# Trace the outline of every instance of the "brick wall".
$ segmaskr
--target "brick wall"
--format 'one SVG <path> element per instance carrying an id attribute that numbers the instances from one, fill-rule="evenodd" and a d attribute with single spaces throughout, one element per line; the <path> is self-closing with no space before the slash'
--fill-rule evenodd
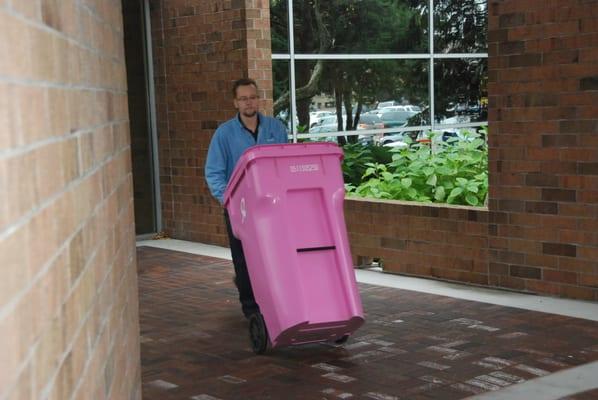
<path id="1" fill-rule="evenodd" d="M 0 284 L 0 399 L 69 399 L 140 398 L 140 370 L 137 289 L 129 137 L 120 1 L 0 1 L 0 197 L 0 264 L 3 274 Z"/>
<path id="2" fill-rule="evenodd" d="M 222 208 L 210 195 L 205 184 L 203 167 L 210 140 L 217 126 L 235 115 L 231 91 L 232 82 L 241 77 L 255 78 L 260 88 L 261 108 L 269 111 L 272 107 L 272 82 L 269 19 L 269 2 L 265 0 L 192 1 L 154 0 L 150 2 L 157 104 L 160 174 L 164 231 L 177 238 L 223 245 L 228 245 L 223 221 Z"/>
<path id="3" fill-rule="evenodd" d="M 449 207 L 410 202 L 382 201 L 374 201 L 363 199 L 347 199 L 345 203 L 345 216 L 355 265 L 361 265 L 376 258 L 381 260 L 385 271 L 410 275 L 432 277 L 484 285 L 488 285 L 488 257 L 487 234 L 489 214 L 487 210 L 473 207 Z"/>
<path id="4" fill-rule="evenodd" d="M 355 264 L 374 257 L 381 258 L 386 271 L 446 279 L 578 299 L 598 300 L 598 68 L 598 3 L 573 0 L 554 2 L 539 0 L 489 1 L 489 130 L 490 198 L 488 210 L 432 206 L 395 202 L 348 200 L 345 207 L 347 222 Z"/>
<path id="5" fill-rule="evenodd" d="M 598 71 L 595 66 L 598 59 L 598 5 L 594 2 L 578 0 L 547 1 L 543 0 L 490 1 L 489 6 L 489 89 L 490 199 L 488 209 L 459 208 L 408 203 L 348 200 L 344 206 L 355 262 L 374 257 L 383 259 L 386 271 L 439 278 L 573 298 L 598 300 Z M 242 75 L 256 77 L 266 91 L 264 109 L 271 108 L 271 77 L 267 2 L 237 1 L 209 2 L 154 0 L 152 14 L 158 90 L 161 170 L 164 220 L 168 233 L 175 237 L 222 245 L 227 244 L 221 220 L 221 209 L 209 196 L 203 180 L 203 165 L 209 140 L 216 126 L 234 113 L 228 90 L 231 81 Z"/>
<path id="6" fill-rule="evenodd" d="M 564 1 L 510 0 L 489 2 L 489 128 L 490 201 L 491 217 L 489 231 L 490 284 L 522 290 L 598 301 L 598 67 L 598 2 L 571 0 Z"/>

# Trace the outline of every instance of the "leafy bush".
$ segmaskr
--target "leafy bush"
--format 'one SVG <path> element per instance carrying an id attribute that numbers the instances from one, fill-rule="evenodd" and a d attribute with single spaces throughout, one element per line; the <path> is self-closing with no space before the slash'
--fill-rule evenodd
<path id="1" fill-rule="evenodd" d="M 372 148 L 358 145 L 345 146 L 345 160 L 343 164 L 343 170 L 345 177 L 345 186 L 349 196 L 457 204 L 476 206 L 483 206 L 487 197 L 488 184 L 487 144 L 483 137 L 487 131 L 484 127 L 481 134 L 474 132 L 465 132 L 462 139 L 451 138 L 446 142 L 437 139 L 432 134 L 432 146 L 425 144 L 415 144 L 403 149 L 381 150 L 381 154 L 388 152 L 391 156 L 390 162 L 384 162 L 374 157 Z"/>
<path id="2" fill-rule="evenodd" d="M 368 168 L 368 165 L 377 163 L 386 164 L 392 162 L 392 154 L 389 148 L 381 146 L 369 145 L 364 145 L 357 143 L 353 144 L 347 144 L 343 147 L 344 151 L 344 160 L 342 166 L 345 182 L 356 186 L 360 184 L 363 176 Z"/>

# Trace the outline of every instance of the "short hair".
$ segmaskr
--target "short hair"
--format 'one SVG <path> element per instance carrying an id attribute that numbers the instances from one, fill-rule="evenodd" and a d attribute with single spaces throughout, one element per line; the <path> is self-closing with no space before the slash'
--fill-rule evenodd
<path id="1" fill-rule="evenodd" d="M 258 88 L 257 84 L 254 79 L 246 78 L 243 78 L 239 79 L 234 82 L 232 90 L 233 98 L 235 98 L 237 93 L 237 88 L 240 86 L 244 86 L 253 85 L 257 90 Z"/>

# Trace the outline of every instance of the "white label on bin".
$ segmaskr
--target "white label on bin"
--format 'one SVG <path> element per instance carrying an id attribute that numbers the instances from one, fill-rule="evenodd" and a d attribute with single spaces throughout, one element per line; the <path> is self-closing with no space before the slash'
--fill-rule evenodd
<path id="1" fill-rule="evenodd" d="M 301 172 L 314 172 L 319 170 L 319 165 L 317 164 L 302 164 L 298 165 L 291 165 L 290 168 L 290 172 L 294 173 Z"/>
<path id="2" fill-rule="evenodd" d="M 245 200 L 243 197 L 240 202 L 240 211 L 242 218 L 242 223 L 244 223 L 247 214 L 246 209 L 246 205 Z"/>

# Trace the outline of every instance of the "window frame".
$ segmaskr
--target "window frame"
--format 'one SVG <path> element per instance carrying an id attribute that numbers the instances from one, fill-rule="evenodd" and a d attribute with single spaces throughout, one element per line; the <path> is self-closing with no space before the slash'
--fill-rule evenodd
<path id="1" fill-rule="evenodd" d="M 448 128 L 471 128 L 487 126 L 488 120 L 474 123 L 448 124 L 441 124 L 436 122 L 435 101 L 435 93 L 434 62 L 438 60 L 461 59 L 488 59 L 488 53 L 438 53 L 434 51 L 434 0 L 429 0 L 428 25 L 428 53 L 355 54 L 312 54 L 296 53 L 294 43 L 294 26 L 289 21 L 294 21 L 293 8 L 293 0 L 287 0 L 288 15 L 288 53 L 272 53 L 272 60 L 285 60 L 289 62 L 290 109 L 289 113 L 292 142 L 295 143 L 300 139 L 376 134 L 382 134 L 387 131 L 402 132 L 427 130 L 431 131 Z M 295 115 L 297 115 L 296 99 L 295 60 L 336 60 L 343 61 L 366 60 L 428 60 L 428 92 L 429 100 L 430 124 L 425 126 L 353 131 L 341 131 L 311 134 L 307 133 L 298 133 Z"/>

